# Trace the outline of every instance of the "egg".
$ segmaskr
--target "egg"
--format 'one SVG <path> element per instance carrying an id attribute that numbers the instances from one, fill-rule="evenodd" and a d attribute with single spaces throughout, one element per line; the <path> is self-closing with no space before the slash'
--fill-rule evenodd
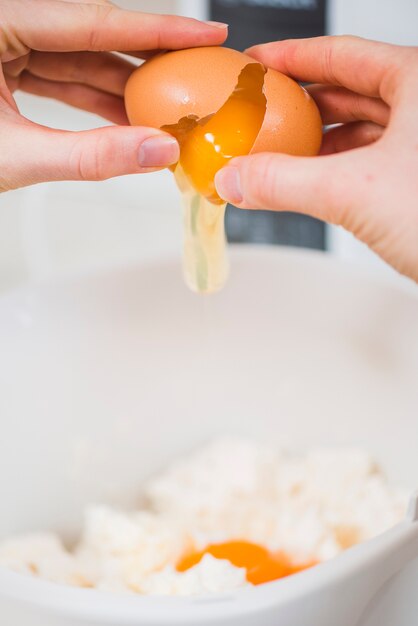
<path id="1" fill-rule="evenodd" d="M 221 47 L 201 47 L 170 52 L 158 55 L 135 70 L 126 84 L 125 99 L 127 114 L 131 124 L 154 127 L 167 131 L 177 138 L 180 144 L 180 160 L 175 170 L 178 185 L 183 194 L 185 210 L 185 233 L 184 262 L 186 282 L 195 292 L 210 293 L 222 288 L 228 274 L 228 265 L 225 250 L 224 215 L 226 204 L 218 195 L 215 185 L 215 174 L 233 158 L 261 152 L 282 152 L 290 155 L 311 156 L 318 154 L 322 139 L 322 122 L 318 109 L 307 91 L 292 79 L 279 72 L 267 68 L 247 55 L 232 49 Z"/>
<path id="2" fill-rule="evenodd" d="M 289 77 L 275 70 L 267 69 L 244 53 L 224 47 L 202 47 L 169 52 L 155 57 L 134 71 L 126 85 L 125 100 L 128 117 L 131 124 L 162 128 L 176 125 L 184 118 L 194 118 L 201 120 L 217 113 L 235 91 L 242 70 L 250 65 L 257 66 L 263 72 L 263 83 L 261 87 L 265 100 L 263 120 L 250 149 L 250 153 L 269 151 L 304 156 L 317 155 L 322 139 L 322 121 L 315 103 L 306 90 Z"/>

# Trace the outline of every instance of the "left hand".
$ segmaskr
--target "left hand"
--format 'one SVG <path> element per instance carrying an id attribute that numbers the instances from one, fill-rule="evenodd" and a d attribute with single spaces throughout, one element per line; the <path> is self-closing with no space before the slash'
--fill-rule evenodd
<path id="1" fill-rule="evenodd" d="M 161 49 L 174 49 L 204 45 L 218 45 L 223 43 L 227 35 L 226 27 L 203 23 L 192 19 L 127 11 L 118 8 L 106 0 L 0 0 L 0 191 L 49 180 L 99 180 L 125 174 L 151 171 L 176 163 L 179 155 L 178 143 L 171 136 L 154 129 L 128 126 L 123 97 L 125 84 L 135 66 L 111 52 L 118 51 L 137 57 L 146 58 Z M 20 115 L 12 93 L 18 89 L 37 95 L 49 97 L 97 114 L 118 125 L 84 132 L 57 131 L 35 124 Z"/>

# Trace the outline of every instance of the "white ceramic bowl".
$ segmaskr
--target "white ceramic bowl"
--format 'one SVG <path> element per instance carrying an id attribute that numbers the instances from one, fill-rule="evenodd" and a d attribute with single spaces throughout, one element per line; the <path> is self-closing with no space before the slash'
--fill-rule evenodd
<path id="1" fill-rule="evenodd" d="M 318 253 L 243 248 L 234 252 L 232 278 L 224 292 L 211 298 L 194 296 L 183 287 L 178 261 L 133 268 L 21 290 L 0 299 L 0 511 L 0 536 L 35 529 L 55 529 L 71 537 L 78 529 L 84 505 L 97 500 L 130 507 L 135 501 L 143 479 L 175 456 L 216 435 L 236 433 L 300 447 L 340 443 L 364 445 L 384 463 L 392 479 L 418 488 L 418 293 L 379 283 Z M 290 578 L 264 586 L 209 598 L 186 599 L 122 597 L 63 587 L 0 570 L 0 615 L 5 626 L 162 626 L 166 625 L 315 626 L 411 626 L 417 622 L 418 546 L 417 506 L 414 502 L 408 520 L 386 535 L 352 550 L 336 560 Z"/>

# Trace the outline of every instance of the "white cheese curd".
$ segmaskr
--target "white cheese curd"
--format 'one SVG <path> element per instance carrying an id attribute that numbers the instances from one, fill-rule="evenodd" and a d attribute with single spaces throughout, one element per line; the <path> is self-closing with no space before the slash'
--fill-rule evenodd
<path id="1" fill-rule="evenodd" d="M 182 596 L 224 592 L 229 591 L 248 585 L 246 578 L 246 570 L 235 567 L 228 561 L 216 559 L 207 553 L 198 565 L 183 573 L 179 573 L 171 566 L 166 567 L 163 571 L 151 575 L 143 579 L 142 583 L 138 583 L 137 588 L 140 593 L 148 595 L 182 595 Z"/>
<path id="2" fill-rule="evenodd" d="M 0 565 L 20 573 L 33 575 L 54 582 L 75 586 L 88 587 L 92 586 L 91 581 L 86 577 L 82 567 L 75 557 L 67 551 L 59 538 L 52 533 L 33 533 L 24 536 L 8 539 L 0 544 Z"/>
<path id="3" fill-rule="evenodd" d="M 194 550 L 202 550 L 210 544 L 238 540 L 251 541 L 271 550 L 286 553 L 294 563 L 303 564 L 328 560 L 355 544 L 369 539 L 383 532 L 401 520 L 407 505 L 407 492 L 391 488 L 380 468 L 366 452 L 354 449 L 333 449 L 313 450 L 304 455 L 296 455 L 243 440 L 225 439 L 213 443 L 179 460 L 142 487 L 148 506 L 138 512 L 129 513 L 98 505 L 87 508 L 81 539 L 72 553 L 67 550 L 57 536 L 47 533 L 12 538 L 0 543 L 0 566 L 63 584 L 86 587 L 117 593 L 134 593 L 148 595 L 193 595 L 228 591 L 247 585 L 246 571 L 207 554 L 197 565 L 182 574 L 175 569 L 179 561 Z"/>

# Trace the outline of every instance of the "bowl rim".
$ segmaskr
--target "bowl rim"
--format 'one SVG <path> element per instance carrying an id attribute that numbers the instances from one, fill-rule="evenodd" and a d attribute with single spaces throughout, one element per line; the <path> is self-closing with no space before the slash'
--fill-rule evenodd
<path id="1" fill-rule="evenodd" d="M 230 592 L 207 595 L 179 597 L 161 596 L 148 596 L 115 594 L 91 589 L 82 589 L 58 584 L 12 571 L 0 566 L 0 597 L 42 610 L 62 617 L 85 620 L 99 620 L 104 625 L 117 623 L 123 626 L 137 626 L 139 618 L 151 626 L 166 626 L 179 623 L 191 626 L 204 617 L 205 623 L 217 623 L 221 620 L 243 618 L 255 612 L 260 615 L 271 610 L 277 611 L 281 606 L 296 603 L 321 593 L 330 593 L 333 588 L 343 586 L 369 569 L 378 566 L 384 557 L 414 539 L 418 541 L 418 521 L 407 518 L 391 529 L 375 538 L 347 550 L 337 557 L 312 568 L 283 579 L 255 587 L 246 587 Z M 399 561 L 397 571 L 405 564 Z M 411 560 L 418 555 L 410 554 Z"/>

